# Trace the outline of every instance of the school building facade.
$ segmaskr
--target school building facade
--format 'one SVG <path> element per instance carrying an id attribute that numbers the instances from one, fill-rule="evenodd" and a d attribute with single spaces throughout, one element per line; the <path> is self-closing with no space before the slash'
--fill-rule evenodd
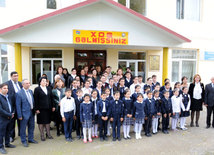
<path id="1" fill-rule="evenodd" d="M 206 66 L 214 65 L 213 58 L 213 53 L 211 48 L 205 49 L 199 45 L 200 40 L 194 39 L 194 36 L 189 35 L 186 30 L 184 37 L 179 31 L 175 24 L 176 33 L 170 24 L 164 24 L 168 27 L 163 26 L 159 20 L 154 14 L 150 12 L 151 1 L 142 1 L 147 5 L 146 12 L 144 7 L 137 10 L 131 9 L 131 1 L 95 0 L 88 0 L 74 4 L 52 11 L 32 19 L 27 20 L 11 26 L 5 27 L 0 30 L 1 57 L 1 61 L 6 61 L 7 66 L 1 65 L 2 70 L 7 68 L 6 72 L 2 72 L 2 82 L 9 78 L 9 73 L 15 70 L 19 73 L 20 79 L 27 78 L 31 80 L 33 84 L 37 84 L 37 78 L 45 72 L 52 83 L 57 66 L 62 66 L 68 68 L 69 72 L 74 67 L 78 69 L 85 65 L 101 65 L 103 69 L 107 66 L 111 66 L 114 72 L 119 68 L 131 67 L 134 75 L 141 75 L 146 78 L 154 74 L 158 76 L 158 81 L 162 81 L 166 78 L 170 78 L 172 82 L 180 81 L 182 76 L 187 76 L 191 82 L 194 74 L 198 73 L 209 82 L 210 71 L 206 72 Z M 159 18 L 165 15 L 160 12 Z M 203 46 L 209 43 L 205 42 Z M 198 18 L 194 16 L 194 20 Z M 156 20 L 151 20 L 150 17 Z"/>

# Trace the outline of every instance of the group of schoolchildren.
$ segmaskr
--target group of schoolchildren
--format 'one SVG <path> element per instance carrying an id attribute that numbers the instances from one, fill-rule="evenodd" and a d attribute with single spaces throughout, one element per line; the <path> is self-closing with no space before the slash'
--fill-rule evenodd
<path id="1" fill-rule="evenodd" d="M 77 138 L 81 139 L 82 136 L 84 143 L 92 142 L 94 138 L 100 138 L 100 141 L 107 141 L 109 136 L 111 135 L 110 129 L 112 129 L 112 133 L 113 141 L 121 141 L 121 126 L 123 126 L 123 136 L 125 140 L 131 139 L 130 132 L 131 126 L 134 126 L 135 138 L 137 139 L 141 139 L 142 128 L 143 128 L 147 137 L 151 137 L 151 133 L 156 135 L 160 129 L 160 122 L 162 122 L 162 131 L 164 134 L 168 134 L 169 124 L 171 117 L 171 127 L 173 131 L 177 131 L 178 122 L 180 122 L 180 130 L 186 130 L 185 123 L 186 119 L 189 115 L 190 103 L 190 97 L 188 94 L 188 87 L 181 87 L 181 83 L 177 82 L 173 91 L 170 86 L 169 79 L 166 79 L 164 86 L 160 87 L 160 83 L 156 82 L 156 77 L 155 75 L 147 79 L 147 84 L 143 84 L 141 76 L 132 77 L 131 81 L 131 73 L 127 72 L 124 77 L 120 78 L 116 84 L 111 77 L 106 83 L 104 75 L 96 84 L 96 87 L 92 88 L 90 80 L 85 80 L 84 87 L 80 88 L 76 85 L 76 80 L 73 81 L 73 88 L 67 88 L 65 92 L 65 96 L 61 101 L 61 114 L 64 124 L 64 128 L 66 141 L 72 141 L 72 126 L 74 119 L 75 121 Z"/>

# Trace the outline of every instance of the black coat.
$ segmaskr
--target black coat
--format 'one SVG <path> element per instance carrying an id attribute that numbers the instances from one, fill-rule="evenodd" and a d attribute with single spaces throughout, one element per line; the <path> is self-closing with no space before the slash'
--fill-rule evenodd
<path id="1" fill-rule="evenodd" d="M 207 84 L 205 88 L 205 104 L 206 104 L 210 107 L 214 106 L 214 88 L 212 87 L 212 83 L 208 84 Z"/>
<path id="2" fill-rule="evenodd" d="M 35 87 L 34 94 L 35 106 L 35 110 L 38 110 L 45 109 L 43 110 L 52 109 L 53 105 L 53 98 L 52 91 L 48 86 L 47 89 L 47 95 L 43 92 L 42 88 L 40 86 L 36 88 Z"/>
<path id="3" fill-rule="evenodd" d="M 191 100 L 191 104 L 192 102 L 193 96 L 194 86 L 195 88 L 195 83 L 191 83 L 189 87 L 189 90 L 188 95 L 189 93 Z M 204 84 L 202 83 L 200 83 L 202 90 L 201 97 L 202 95 L 202 100 L 204 103 L 205 93 Z"/>
<path id="4" fill-rule="evenodd" d="M 16 94 L 15 90 L 13 86 L 13 84 L 11 80 L 8 81 L 4 83 L 8 85 L 8 95 L 11 100 L 12 103 L 15 107 Z M 20 88 L 21 90 L 22 88 L 22 83 L 20 82 L 18 82 L 18 84 Z"/>

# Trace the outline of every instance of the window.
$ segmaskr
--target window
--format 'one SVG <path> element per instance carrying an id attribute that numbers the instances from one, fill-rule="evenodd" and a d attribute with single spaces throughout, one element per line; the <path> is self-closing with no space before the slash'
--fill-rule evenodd
<path id="1" fill-rule="evenodd" d="M 0 7 L 6 7 L 6 0 L 0 0 Z"/>
<path id="2" fill-rule="evenodd" d="M 2 75 L 0 80 L 1 84 L 2 82 L 6 82 L 8 79 L 8 52 L 7 45 L 5 44 L 0 44 L 1 54 L 1 58 L 0 62 L 1 60 L 1 65 L 0 69 L 1 71 L 1 75 Z"/>
<path id="3" fill-rule="evenodd" d="M 176 12 L 176 18 L 179 19 L 184 19 L 188 20 L 199 21 L 200 19 L 200 0 L 177 0 L 176 9 L 177 7 Z"/>
<path id="4" fill-rule="evenodd" d="M 32 50 L 32 82 L 33 84 L 37 84 L 39 79 L 40 78 L 42 74 L 46 74 L 51 83 L 53 82 L 54 76 L 56 74 L 56 70 L 58 66 L 62 66 L 62 51 L 60 50 Z"/>
<path id="5" fill-rule="evenodd" d="M 172 82 L 175 82 L 180 81 L 183 76 L 189 77 L 188 78 L 188 82 L 192 82 L 193 80 L 193 76 L 195 75 L 196 71 L 196 58 L 197 51 L 195 50 L 173 50 L 172 53 Z"/>
<path id="6" fill-rule="evenodd" d="M 56 0 L 47 0 L 47 8 L 50 9 L 56 9 Z"/>
<path id="7" fill-rule="evenodd" d="M 118 0 L 119 3 L 137 12 L 141 14 L 146 15 L 146 0 Z"/>
<path id="8" fill-rule="evenodd" d="M 121 51 L 120 53 L 119 51 L 119 55 L 118 68 L 122 68 L 125 74 L 126 68 L 126 67 L 130 67 L 130 68 L 132 71 L 132 75 L 136 76 L 141 75 L 143 76 L 143 80 L 145 81 L 145 77 L 146 63 L 146 53 L 144 52 L 125 52 Z"/>

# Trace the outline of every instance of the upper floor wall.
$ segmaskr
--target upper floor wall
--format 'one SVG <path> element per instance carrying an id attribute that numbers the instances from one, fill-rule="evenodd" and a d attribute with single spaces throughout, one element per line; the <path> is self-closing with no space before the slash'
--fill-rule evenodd
<path id="1" fill-rule="evenodd" d="M 214 10 L 213 8 L 214 4 L 214 0 L 152 0 L 113 0 L 120 3 L 138 12 L 159 23 L 189 38 L 192 40 L 192 44 L 188 44 L 186 47 L 192 48 L 198 46 L 206 47 L 211 46 L 214 39 L 214 33 L 213 29 L 214 23 L 214 16 L 213 18 Z M 54 10 L 64 8 L 64 7 L 79 3 L 86 0 L 30 0 L 0 0 L 0 29 L 16 24 L 35 17 L 54 11 Z"/>

